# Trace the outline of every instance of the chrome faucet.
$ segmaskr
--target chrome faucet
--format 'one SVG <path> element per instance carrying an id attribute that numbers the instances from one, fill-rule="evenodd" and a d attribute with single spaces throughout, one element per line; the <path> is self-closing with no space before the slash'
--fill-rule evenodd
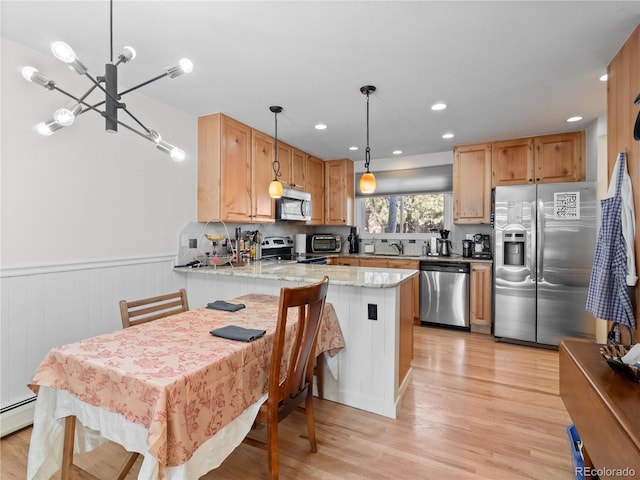
<path id="1" fill-rule="evenodd" d="M 389 246 L 392 246 L 397 248 L 399 256 L 400 255 L 404 254 L 403 253 L 404 246 L 402 242 L 402 240 L 398 241 L 400 242 L 393 242 L 389 243 Z"/>

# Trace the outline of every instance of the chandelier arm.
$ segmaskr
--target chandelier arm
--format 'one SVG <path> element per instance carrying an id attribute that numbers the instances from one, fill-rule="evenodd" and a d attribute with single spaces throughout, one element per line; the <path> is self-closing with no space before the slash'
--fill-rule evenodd
<path id="1" fill-rule="evenodd" d="M 104 116 L 107 114 L 105 112 L 100 110 L 96 107 L 106 102 L 101 102 L 95 105 L 91 105 L 87 103 L 82 99 L 78 98 L 62 89 L 56 85 L 54 85 L 53 89 L 74 100 L 85 107 L 82 111 L 77 114 L 80 115 L 84 113 L 89 110 L 95 111 L 102 116 Z"/>
<path id="2" fill-rule="evenodd" d="M 119 93 L 119 96 L 122 96 L 130 92 L 147 85 L 151 83 L 167 76 L 169 75 L 166 72 L 164 73 L 144 82 L 136 86 L 130 88 L 124 91 Z"/>
<path id="3" fill-rule="evenodd" d="M 96 109 L 90 105 L 89 105 L 83 101 L 86 96 L 89 92 L 82 97 L 82 99 L 79 98 L 67 92 L 56 85 L 53 85 L 53 89 L 74 100 L 78 103 L 86 106 L 95 110 L 99 112 L 100 111 Z M 84 110 L 78 114 L 85 112 L 85 110 Z"/>
<path id="4" fill-rule="evenodd" d="M 97 88 L 94 84 L 89 90 L 78 99 L 78 103 L 84 103 L 84 100 Z"/>
<path id="5" fill-rule="evenodd" d="M 119 105 L 120 105 L 120 101 L 111 94 L 95 79 L 87 72 L 85 72 L 85 76 L 91 80 L 97 88 L 101 89 L 108 97 Z"/>
<path id="6" fill-rule="evenodd" d="M 130 131 L 154 143 L 156 142 L 146 134 L 141 132 L 130 126 L 119 120 L 116 121 L 119 125 L 124 127 Z"/>
<path id="7" fill-rule="evenodd" d="M 145 130 L 147 134 L 151 133 L 150 129 L 149 129 L 136 118 L 122 103 L 122 110 L 126 113 L 140 126 Z"/>

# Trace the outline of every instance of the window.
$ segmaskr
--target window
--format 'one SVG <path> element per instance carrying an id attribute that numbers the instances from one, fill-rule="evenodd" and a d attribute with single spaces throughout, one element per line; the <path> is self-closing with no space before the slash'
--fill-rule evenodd
<path id="1" fill-rule="evenodd" d="M 363 197 L 359 198 L 358 223 L 361 232 L 370 234 L 391 233 L 429 233 L 450 227 L 450 216 L 446 213 L 450 209 L 451 193 L 430 193 L 424 194 L 389 195 Z"/>

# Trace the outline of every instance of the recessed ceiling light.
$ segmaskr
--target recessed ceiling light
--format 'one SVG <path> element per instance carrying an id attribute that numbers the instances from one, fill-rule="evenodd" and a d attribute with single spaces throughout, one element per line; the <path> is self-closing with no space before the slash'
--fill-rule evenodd
<path id="1" fill-rule="evenodd" d="M 398 155 L 402 154 L 402 150 L 395 150 L 391 153 L 393 153 L 393 155 Z"/>
<path id="2" fill-rule="evenodd" d="M 447 108 L 447 105 L 444 103 L 437 103 L 431 106 L 432 111 L 433 110 L 436 111 L 443 110 Z"/>
<path id="3" fill-rule="evenodd" d="M 609 81 L 608 80 L 608 74 L 602 74 L 604 75 L 600 76 L 599 80 L 603 82 Z"/>
<path id="4" fill-rule="evenodd" d="M 445 139 L 450 139 L 454 137 L 454 134 L 449 132 L 450 133 L 446 133 L 442 135 L 442 138 Z"/>
<path id="5" fill-rule="evenodd" d="M 572 116 L 565 121 L 570 122 L 576 122 L 581 120 L 584 118 L 581 116 Z"/>
<path id="6" fill-rule="evenodd" d="M 328 129 L 326 124 L 319 123 L 315 125 L 315 129 L 320 130 Z"/>
<path id="7" fill-rule="evenodd" d="M 352 146 L 348 148 L 350 149 L 348 150 L 355 151 L 359 150 L 359 147 L 356 146 Z"/>

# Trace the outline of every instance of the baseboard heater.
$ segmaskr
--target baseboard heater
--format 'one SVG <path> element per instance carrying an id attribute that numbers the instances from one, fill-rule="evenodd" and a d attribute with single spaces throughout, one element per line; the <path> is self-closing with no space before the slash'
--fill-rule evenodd
<path id="1" fill-rule="evenodd" d="M 0 438 L 28 426 L 32 424 L 35 410 L 35 401 L 37 397 L 35 396 L 22 401 L 0 409 Z"/>

